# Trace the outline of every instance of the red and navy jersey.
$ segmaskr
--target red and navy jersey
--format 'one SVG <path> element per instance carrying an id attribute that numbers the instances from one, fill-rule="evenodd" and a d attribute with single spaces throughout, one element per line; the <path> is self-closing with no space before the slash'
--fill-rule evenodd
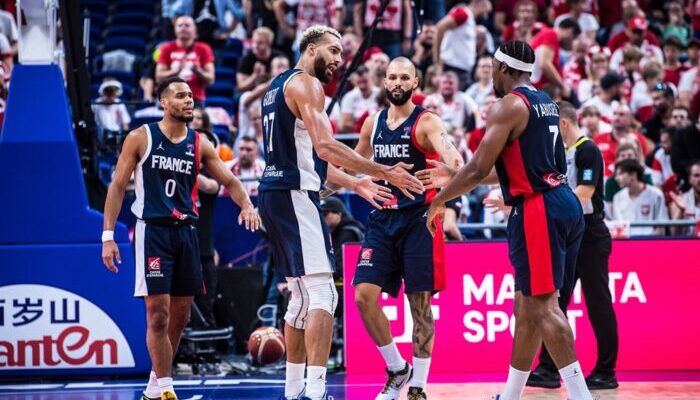
<path id="1" fill-rule="evenodd" d="M 188 128 L 186 138 L 178 143 L 171 142 L 161 131 L 157 123 L 144 125 L 148 138 L 146 152 L 138 164 L 135 171 L 135 189 L 136 199 L 131 208 L 136 217 L 143 220 L 165 220 L 170 219 L 194 221 L 198 219 L 197 198 L 197 177 L 200 168 L 199 155 L 199 135 L 193 130 Z"/>
<path id="2" fill-rule="evenodd" d="M 429 152 L 421 147 L 416 138 L 416 132 L 418 121 L 426 111 L 422 106 L 417 106 L 406 120 L 393 130 L 388 127 L 386 122 L 388 113 L 387 107 L 376 114 L 371 136 L 371 145 L 374 161 L 382 165 L 392 166 L 400 162 L 413 165 L 413 172 L 428 168 L 427 159 L 439 160 L 438 152 Z M 393 185 L 386 183 L 387 187 L 391 189 L 393 195 L 393 199 L 382 204 L 384 209 L 402 209 L 422 205 L 430 204 L 436 193 L 435 190 L 429 190 L 421 194 L 415 194 L 415 199 L 411 200 Z"/>
<path id="3" fill-rule="evenodd" d="M 517 139 L 507 144 L 497 159 L 496 168 L 506 204 L 511 205 L 524 196 L 538 192 L 543 192 L 560 185 L 566 182 L 566 156 L 562 138 L 559 133 L 559 108 L 545 92 L 523 87 L 519 87 L 511 92 L 521 98 L 529 108 L 529 119 L 526 128 Z"/>

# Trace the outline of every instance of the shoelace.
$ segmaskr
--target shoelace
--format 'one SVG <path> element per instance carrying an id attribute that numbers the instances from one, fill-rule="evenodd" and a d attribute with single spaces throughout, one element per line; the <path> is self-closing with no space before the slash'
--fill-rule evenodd
<path id="1" fill-rule="evenodd" d="M 407 398 L 407 400 L 423 400 L 424 398 L 422 395 L 425 393 L 423 392 L 419 392 L 415 391 L 417 392 L 409 392 Z"/>

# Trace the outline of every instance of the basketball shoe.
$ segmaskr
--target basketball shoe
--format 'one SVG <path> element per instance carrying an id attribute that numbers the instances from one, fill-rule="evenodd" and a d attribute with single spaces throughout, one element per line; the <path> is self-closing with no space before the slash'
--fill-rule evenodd
<path id="1" fill-rule="evenodd" d="M 334 398 L 332 396 L 328 395 L 328 394 L 327 390 L 323 395 L 320 400 L 334 400 Z M 299 399 L 304 400 L 312 400 L 308 397 L 302 397 Z"/>
<path id="2" fill-rule="evenodd" d="M 167 391 L 163 393 L 161 397 L 161 400 L 178 400 L 177 397 L 174 392 L 168 391 Z"/>
<path id="3" fill-rule="evenodd" d="M 303 400 L 305 397 L 305 387 L 297 396 L 291 397 L 285 397 L 285 395 L 284 394 L 279 397 L 279 400 Z"/>
<path id="4" fill-rule="evenodd" d="M 386 370 L 388 377 L 383 390 L 376 396 L 375 400 L 398 400 L 399 398 L 401 388 L 405 386 L 412 376 L 413 370 L 410 364 L 406 361 L 406 365 L 402 371 L 392 372 L 388 369 Z"/>
<path id="5" fill-rule="evenodd" d="M 407 400 L 426 400 L 427 398 L 426 394 L 422 388 L 416 387 L 410 387 L 407 396 Z"/>

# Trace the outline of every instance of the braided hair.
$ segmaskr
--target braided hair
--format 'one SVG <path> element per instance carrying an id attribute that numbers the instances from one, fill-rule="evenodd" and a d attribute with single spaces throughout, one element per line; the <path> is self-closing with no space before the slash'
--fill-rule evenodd
<path id="1" fill-rule="evenodd" d="M 500 46 L 500 51 L 509 56 L 526 63 L 530 64 L 535 62 L 535 53 L 531 46 L 526 42 L 519 40 L 512 40 L 506 43 L 505 43 Z M 527 73 L 519 70 L 514 69 L 506 65 L 506 73 L 512 75 L 517 75 Z"/>

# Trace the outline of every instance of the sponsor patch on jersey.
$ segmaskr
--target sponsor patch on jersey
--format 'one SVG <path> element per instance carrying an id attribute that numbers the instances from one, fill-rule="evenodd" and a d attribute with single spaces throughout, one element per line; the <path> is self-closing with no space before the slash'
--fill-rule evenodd
<path id="1" fill-rule="evenodd" d="M 651 210 L 651 206 L 648 204 L 643 204 L 642 206 L 641 204 L 640 211 L 641 215 L 646 217 L 650 215 Z"/>
<path id="2" fill-rule="evenodd" d="M 146 276 L 148 278 L 164 278 L 163 272 L 161 269 L 161 261 L 160 257 L 148 257 L 147 262 L 148 260 L 148 270 Z"/>
<path id="3" fill-rule="evenodd" d="M 593 178 L 593 170 L 591 169 L 584 169 L 582 174 L 584 182 L 585 181 L 591 181 Z"/>
<path id="4" fill-rule="evenodd" d="M 358 266 L 371 266 L 373 265 L 371 261 L 372 256 L 373 252 L 373 249 L 369 248 L 362 248 L 360 252 L 360 259 L 358 263 Z"/>
<path id="5" fill-rule="evenodd" d="M 187 146 L 187 152 L 185 153 L 186 155 L 194 157 L 194 144 L 192 143 L 188 143 Z"/>
<path id="6" fill-rule="evenodd" d="M 148 257 L 148 267 L 149 271 L 153 271 L 160 270 L 161 266 L 161 262 L 160 257 Z"/>

